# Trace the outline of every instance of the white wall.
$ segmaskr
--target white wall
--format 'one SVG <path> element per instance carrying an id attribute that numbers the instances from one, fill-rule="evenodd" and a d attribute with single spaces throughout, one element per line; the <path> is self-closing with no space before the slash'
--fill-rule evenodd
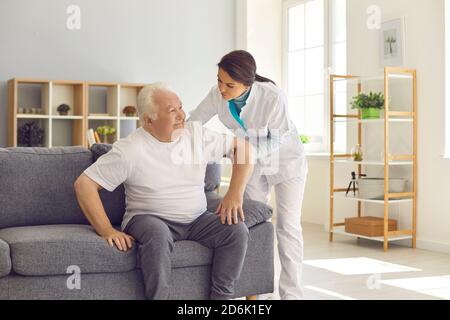
<path id="1" fill-rule="evenodd" d="M 0 146 L 7 146 L 7 80 L 16 77 L 87 80 L 100 81 L 145 82 L 164 81 L 170 84 L 180 96 L 187 110 L 194 109 L 216 81 L 217 63 L 222 55 L 235 48 L 235 0 L 128 0 L 57 0 L 0 0 Z M 81 9 L 81 30 L 69 31 L 66 27 L 66 9 L 70 4 L 79 5 Z"/>
<path id="2" fill-rule="evenodd" d="M 273 80 L 278 84 L 281 84 L 282 65 L 282 0 L 237 0 L 236 31 L 236 45 L 238 49 L 248 50 L 255 58 L 257 65 L 257 73 Z"/>
<path id="3" fill-rule="evenodd" d="M 282 0 L 248 0 L 247 15 L 248 19 L 247 24 L 247 31 L 248 35 L 247 42 L 247 49 L 254 55 L 257 62 L 258 68 L 257 72 L 261 75 L 270 78 L 281 86 L 282 64 Z"/>

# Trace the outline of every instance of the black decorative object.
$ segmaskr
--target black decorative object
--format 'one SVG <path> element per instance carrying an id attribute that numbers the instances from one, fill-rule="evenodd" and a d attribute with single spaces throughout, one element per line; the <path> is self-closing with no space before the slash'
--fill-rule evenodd
<path id="1" fill-rule="evenodd" d="M 18 130 L 18 146 L 35 147 L 42 147 L 44 138 L 44 131 L 35 121 L 31 121 L 24 124 Z"/>
<path id="2" fill-rule="evenodd" d="M 69 110 L 70 110 L 70 109 L 69 105 L 65 104 L 62 104 L 57 107 L 57 111 L 58 111 L 60 115 L 67 115 Z"/>
<path id="3" fill-rule="evenodd" d="M 351 172 L 351 177 L 352 177 L 350 182 L 346 191 L 346 197 L 350 191 L 350 190 L 353 186 L 353 195 L 356 196 L 356 190 L 358 186 L 358 192 L 359 190 L 359 186 L 356 178 L 356 174 L 355 172 Z M 364 177 L 367 175 L 363 174 L 359 174 L 359 177 Z"/>

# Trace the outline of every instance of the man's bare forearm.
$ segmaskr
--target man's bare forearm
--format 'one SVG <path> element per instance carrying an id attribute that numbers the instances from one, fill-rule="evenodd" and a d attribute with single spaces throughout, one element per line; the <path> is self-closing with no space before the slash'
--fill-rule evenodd
<path id="1" fill-rule="evenodd" d="M 77 180 L 75 184 L 75 189 L 78 201 L 81 208 L 86 217 L 95 230 L 99 235 L 104 236 L 107 232 L 113 228 L 102 204 L 98 190 L 98 188 L 96 184 L 89 181 L 88 177 L 84 175 Z"/>

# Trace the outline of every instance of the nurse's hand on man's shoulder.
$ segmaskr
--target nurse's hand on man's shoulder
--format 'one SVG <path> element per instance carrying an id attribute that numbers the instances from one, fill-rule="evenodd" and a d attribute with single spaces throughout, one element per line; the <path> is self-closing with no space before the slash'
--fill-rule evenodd
<path id="1" fill-rule="evenodd" d="M 244 213 L 242 208 L 243 202 L 243 196 L 241 195 L 230 193 L 228 192 L 224 197 L 222 201 L 217 208 L 216 213 L 220 215 L 220 219 L 222 224 L 226 224 L 230 225 L 239 223 L 239 219 L 244 222 L 245 218 Z"/>

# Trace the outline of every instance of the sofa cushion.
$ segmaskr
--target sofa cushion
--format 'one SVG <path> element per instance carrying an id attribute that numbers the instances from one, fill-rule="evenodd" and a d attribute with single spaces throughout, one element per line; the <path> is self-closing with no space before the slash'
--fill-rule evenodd
<path id="1" fill-rule="evenodd" d="M 124 252 L 120 251 L 114 247 L 110 247 L 89 225 L 49 225 L 47 226 L 40 226 L 8 228 L 0 230 L 0 238 L 7 242 L 6 247 L 9 246 L 11 252 L 12 268 L 17 274 L 28 276 L 53 275 L 59 275 L 66 274 L 68 266 L 77 265 L 82 273 L 125 272 L 135 269 L 137 261 L 137 248 L 135 244 L 130 251 Z M 179 241 L 175 243 L 172 255 L 172 268 L 208 265 L 212 264 L 213 251 L 193 241 Z M 4 269 L 8 272 L 11 267 L 11 260 L 8 268 Z M 0 248 L 0 258 L 2 253 Z"/>
<path id="2" fill-rule="evenodd" d="M 6 242 L 1 239 L 0 240 L 0 277 L 3 277 L 7 275 L 11 272 L 11 263 L 10 250 L 9 246 Z"/>
<path id="3" fill-rule="evenodd" d="M 97 235 L 89 225 L 48 225 L 46 226 L 37 226 L 8 228 L 0 230 L 0 238 L 7 242 L 10 246 L 12 262 L 12 268 L 16 273 L 29 276 L 66 274 L 68 266 L 77 265 L 83 273 L 116 272 L 125 272 L 134 269 L 136 265 L 135 248 L 127 252 L 123 252 L 109 246 L 107 242 Z"/>
<path id="4" fill-rule="evenodd" d="M 244 199 L 242 208 L 244 212 L 245 218 L 245 223 L 247 226 L 249 228 L 266 221 L 272 217 L 272 208 L 265 204 L 254 200 Z M 223 197 L 214 192 L 206 192 L 207 204 L 207 210 L 211 212 L 215 212 L 219 204 Z"/>
<path id="5" fill-rule="evenodd" d="M 204 188 L 207 193 L 213 191 L 219 187 L 221 178 L 221 165 L 217 163 L 208 163 L 205 174 L 205 178 L 204 180 L 205 184 Z M 112 146 L 111 144 L 96 143 L 91 146 L 91 148 L 93 159 L 93 163 L 101 156 L 111 150 Z"/>

